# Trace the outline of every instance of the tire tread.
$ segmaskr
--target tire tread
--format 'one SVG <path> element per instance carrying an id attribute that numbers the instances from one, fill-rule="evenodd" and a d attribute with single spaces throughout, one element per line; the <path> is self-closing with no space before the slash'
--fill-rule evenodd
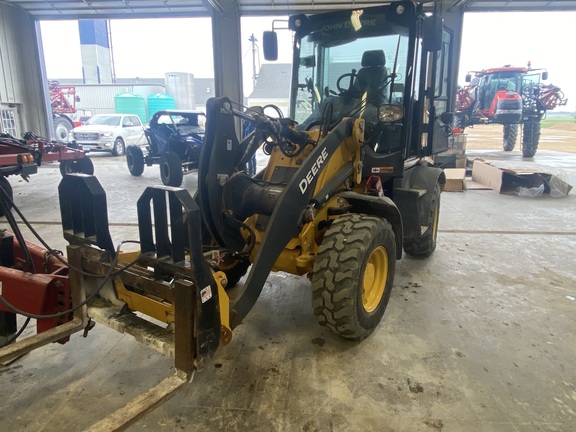
<path id="1" fill-rule="evenodd" d="M 358 276 L 361 270 L 362 263 L 361 259 L 366 248 L 370 244 L 376 230 L 392 230 L 389 222 L 381 218 L 358 214 L 347 214 L 334 221 L 325 235 L 322 243 L 318 250 L 317 259 L 314 265 L 312 280 L 312 304 L 316 318 L 320 325 L 326 326 L 334 333 L 348 339 L 360 340 L 365 338 L 372 332 L 374 328 L 364 328 L 358 319 L 354 300 L 358 294 Z M 387 304 L 391 287 L 383 295 L 384 300 Z M 391 259 L 395 261 L 395 252 L 391 251 Z"/>
<path id="2" fill-rule="evenodd" d="M 518 133 L 518 124 L 503 125 L 503 151 L 510 151 L 514 150 L 517 139 Z"/>
<path id="3" fill-rule="evenodd" d="M 530 158 L 534 157 L 537 151 L 540 136 L 541 132 L 541 128 L 540 121 L 529 121 L 524 124 L 523 129 L 522 152 L 524 158 Z"/>
<path id="4" fill-rule="evenodd" d="M 430 256 L 434 251 L 436 247 L 436 239 L 433 234 L 434 229 L 432 225 L 433 223 L 434 205 L 439 206 L 441 193 L 439 184 L 437 183 L 434 189 L 428 223 L 428 228 L 423 234 L 419 235 L 415 238 L 404 238 L 403 248 L 406 253 L 412 256 L 422 258 Z"/>

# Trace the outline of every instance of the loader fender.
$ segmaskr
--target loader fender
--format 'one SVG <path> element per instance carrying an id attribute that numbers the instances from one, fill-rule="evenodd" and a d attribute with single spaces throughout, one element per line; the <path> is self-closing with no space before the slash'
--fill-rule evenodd
<path id="1" fill-rule="evenodd" d="M 419 233 L 425 223 L 428 219 L 432 197 L 435 186 L 438 181 L 442 186 L 445 182 L 445 175 L 442 169 L 423 165 L 417 165 L 406 171 L 400 188 L 396 188 L 394 192 L 394 200 L 400 212 L 403 225 L 403 233 L 405 238 L 410 238 Z"/>
<path id="2" fill-rule="evenodd" d="M 365 195 L 350 191 L 344 191 L 336 195 L 342 197 L 352 206 L 351 213 L 360 213 L 378 217 L 385 219 L 391 224 L 395 235 L 396 249 L 396 258 L 400 260 L 402 256 L 403 234 L 403 230 L 401 213 L 395 203 L 389 198 L 384 196 L 380 197 L 376 196 Z"/>

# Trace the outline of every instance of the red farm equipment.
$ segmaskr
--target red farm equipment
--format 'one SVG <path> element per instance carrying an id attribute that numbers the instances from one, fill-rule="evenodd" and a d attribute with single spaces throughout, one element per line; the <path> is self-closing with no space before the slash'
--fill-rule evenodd
<path id="1" fill-rule="evenodd" d="M 80 100 L 76 94 L 76 90 L 75 86 L 62 85 L 57 81 L 49 81 L 49 86 L 50 102 L 53 116 L 55 133 L 57 140 L 67 142 L 69 133 L 76 125 L 69 115 L 70 114 L 76 114 L 76 102 Z"/>
<path id="2" fill-rule="evenodd" d="M 529 63 L 527 67 L 512 67 L 508 65 L 503 67 L 488 69 L 467 74 L 466 79 L 469 85 L 459 90 L 457 98 L 458 105 L 454 125 L 456 129 L 461 129 L 478 124 L 498 123 L 503 125 L 503 150 L 512 152 L 516 143 L 518 132 L 518 125 L 523 125 L 522 144 L 523 157 L 529 158 L 534 156 L 537 150 L 540 134 L 540 122 L 548 110 L 554 109 L 558 106 L 564 106 L 567 102 L 560 88 L 551 84 L 543 84 L 540 80 L 546 80 L 548 76 L 547 70 L 539 69 L 531 69 Z"/>
<path id="3" fill-rule="evenodd" d="M 6 177 L 12 175 L 19 175 L 27 181 L 30 175 L 36 173 L 39 166 L 44 162 L 60 162 L 60 171 L 63 176 L 70 173 L 94 174 L 94 167 L 92 161 L 85 156 L 85 152 L 71 145 L 38 136 L 31 132 L 27 132 L 22 140 L 13 137 L 7 134 L 0 134 L 0 186 L 12 200 L 13 195 L 11 186 Z M 5 215 L 0 207 L 0 216 Z"/>
<path id="4" fill-rule="evenodd" d="M 37 172 L 37 165 L 29 148 L 22 144 L 21 140 L 17 140 L 6 134 L 0 134 L 0 187 L 11 199 L 13 195 L 11 186 L 6 177 L 12 175 L 19 175 L 26 180 L 33 174 Z M 0 206 L 0 216 L 4 216 L 4 211 Z"/>

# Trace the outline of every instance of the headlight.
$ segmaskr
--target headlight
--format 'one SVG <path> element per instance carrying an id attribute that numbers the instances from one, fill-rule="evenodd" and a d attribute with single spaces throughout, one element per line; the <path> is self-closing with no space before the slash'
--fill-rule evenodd
<path id="1" fill-rule="evenodd" d="M 112 137 L 113 133 L 110 131 L 108 132 L 106 132 L 101 134 L 103 138 L 104 137 Z"/>
<path id="2" fill-rule="evenodd" d="M 378 120 L 383 123 L 390 123 L 398 121 L 402 119 L 404 115 L 404 110 L 403 106 L 386 104 L 378 106 Z"/>

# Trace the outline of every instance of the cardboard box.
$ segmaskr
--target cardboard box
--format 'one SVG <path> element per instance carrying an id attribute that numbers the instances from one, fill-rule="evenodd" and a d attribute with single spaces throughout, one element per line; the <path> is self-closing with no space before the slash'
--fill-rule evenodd
<path id="1" fill-rule="evenodd" d="M 540 194 L 551 194 L 554 196 L 564 196 L 569 193 L 572 187 L 557 175 L 547 172 L 541 167 L 534 166 L 532 167 L 494 166 L 496 162 L 478 159 L 474 160 L 472 174 L 472 181 L 486 186 L 500 193 L 507 194 L 518 194 L 526 196 L 536 196 Z"/>
<path id="2" fill-rule="evenodd" d="M 449 168 L 444 170 L 446 181 L 443 191 L 447 192 L 464 191 L 466 190 L 466 180 L 465 182 L 466 170 L 463 168 Z"/>

